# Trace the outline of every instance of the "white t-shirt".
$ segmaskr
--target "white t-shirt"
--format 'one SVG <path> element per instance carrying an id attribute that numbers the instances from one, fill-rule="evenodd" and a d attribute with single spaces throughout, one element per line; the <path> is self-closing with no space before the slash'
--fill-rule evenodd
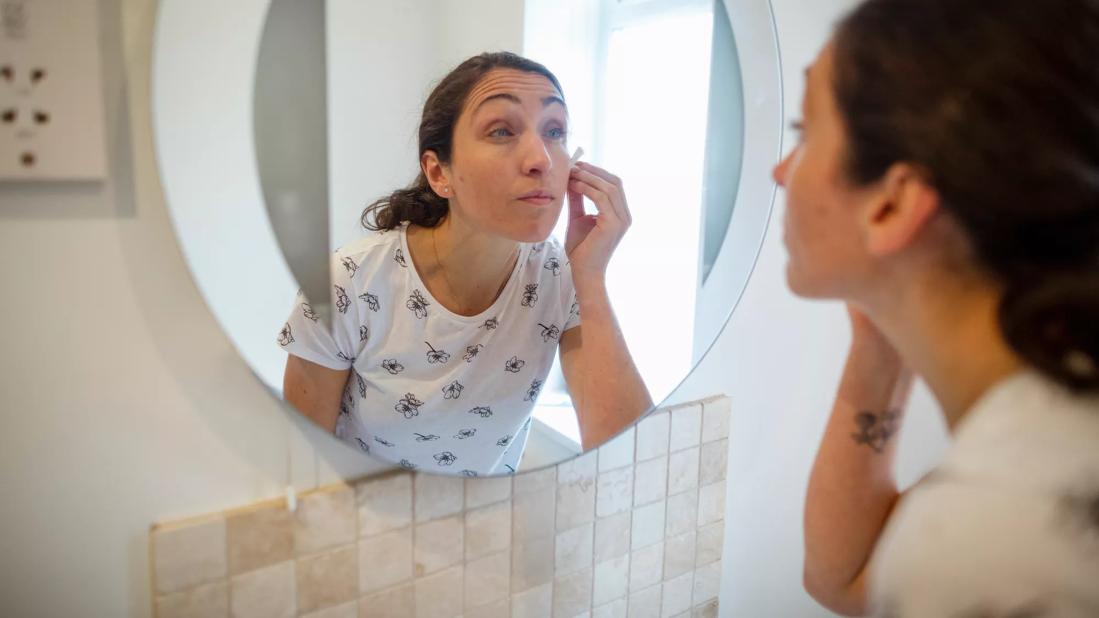
<path id="1" fill-rule="evenodd" d="M 874 615 L 909 617 L 1099 617 L 1099 397 L 1076 396 L 1035 372 L 1024 371 L 1002 381 L 985 394 L 959 424 L 954 442 L 942 464 L 905 496 L 880 539 L 870 582 Z"/>
<path id="2" fill-rule="evenodd" d="M 333 304 L 333 334 L 326 331 L 301 293 L 278 339 L 286 352 L 333 369 L 353 369 L 344 395 L 335 435 L 371 454 L 404 467 L 464 474 L 468 476 L 514 472 L 525 448 L 533 406 L 552 366 L 561 334 L 579 323 L 579 310 L 565 253 L 556 239 L 536 244 L 521 244 L 518 260 L 501 294 L 491 307 L 475 317 L 453 314 L 431 296 L 410 259 L 405 225 L 394 230 L 371 233 L 337 250 L 332 258 Z"/>

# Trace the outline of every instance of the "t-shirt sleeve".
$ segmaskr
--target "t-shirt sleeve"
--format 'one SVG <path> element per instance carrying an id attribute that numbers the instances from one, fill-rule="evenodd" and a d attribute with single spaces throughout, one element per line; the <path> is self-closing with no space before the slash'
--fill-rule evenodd
<path id="1" fill-rule="evenodd" d="M 330 294 L 332 327 L 331 332 L 319 317 L 311 303 L 300 290 L 296 296 L 288 318 L 277 338 L 278 344 L 288 353 L 332 369 L 340 370 L 349 368 L 364 346 L 369 328 L 354 301 L 357 293 L 353 277 L 357 268 L 351 258 L 344 258 L 338 251 L 332 256 L 331 271 L 332 287 Z"/>

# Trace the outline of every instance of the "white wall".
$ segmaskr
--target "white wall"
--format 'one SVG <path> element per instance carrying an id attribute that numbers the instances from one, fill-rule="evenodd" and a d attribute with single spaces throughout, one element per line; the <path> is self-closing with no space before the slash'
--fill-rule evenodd
<path id="1" fill-rule="evenodd" d="M 0 363 L 0 484 L 6 491 L 0 503 L 0 614 L 18 616 L 149 616 L 147 528 L 152 522 L 220 509 L 276 495 L 289 481 L 301 489 L 370 470 L 357 455 L 289 415 L 249 372 L 205 308 L 175 243 L 157 177 L 150 131 L 148 70 L 155 0 L 100 0 L 112 175 L 108 185 L 9 185 L 0 187 L 0 273 L 4 355 Z M 847 335 L 841 308 L 794 300 L 784 287 L 779 205 L 758 266 L 741 305 L 711 354 L 678 393 L 682 399 L 725 391 L 733 397 L 723 616 L 825 616 L 800 590 L 800 520 L 806 477 L 840 368 Z M 829 25 L 846 0 L 775 0 L 789 112 L 795 115 L 801 91 L 801 70 L 826 37 Z M 924 397 L 905 432 L 902 471 L 908 479 L 944 444 L 941 432 Z"/>

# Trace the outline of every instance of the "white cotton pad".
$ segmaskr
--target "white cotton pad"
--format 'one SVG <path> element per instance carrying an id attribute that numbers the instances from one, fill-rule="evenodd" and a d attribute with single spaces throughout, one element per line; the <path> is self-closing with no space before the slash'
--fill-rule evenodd
<path id="1" fill-rule="evenodd" d="M 575 151 L 570 160 L 570 167 L 574 166 L 579 160 L 583 156 L 584 152 L 583 148 L 577 147 L 576 151 Z"/>

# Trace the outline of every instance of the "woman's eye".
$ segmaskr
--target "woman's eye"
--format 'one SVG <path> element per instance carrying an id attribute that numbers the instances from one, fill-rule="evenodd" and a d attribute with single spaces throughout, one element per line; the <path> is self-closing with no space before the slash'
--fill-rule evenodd
<path id="1" fill-rule="evenodd" d="M 547 130 L 547 136 L 553 139 L 563 139 L 567 136 L 567 132 L 564 128 L 558 127 L 554 127 Z"/>
<path id="2" fill-rule="evenodd" d="M 489 135 L 492 137 L 506 137 L 511 136 L 511 132 L 505 127 L 499 127 L 490 131 Z"/>
<path id="3" fill-rule="evenodd" d="M 799 120 L 793 120 L 790 124 L 790 129 L 794 131 L 797 135 L 799 139 L 803 136 L 805 129 L 805 125 L 803 121 Z"/>

